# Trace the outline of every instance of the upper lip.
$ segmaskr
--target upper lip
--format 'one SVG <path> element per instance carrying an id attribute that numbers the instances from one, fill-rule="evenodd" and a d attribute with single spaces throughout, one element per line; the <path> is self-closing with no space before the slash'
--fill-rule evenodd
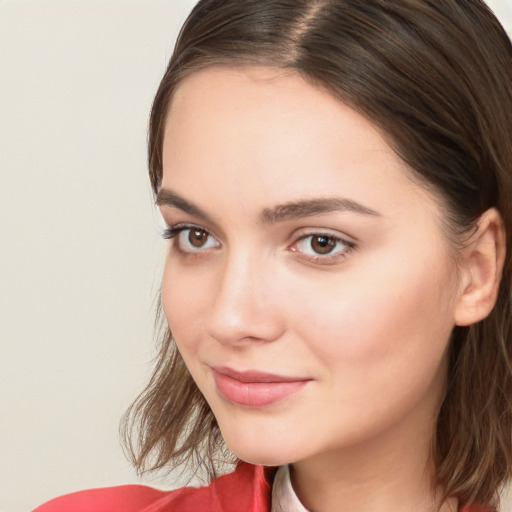
<path id="1" fill-rule="evenodd" d="M 238 371 L 228 367 L 222 366 L 212 366 L 213 370 L 221 374 L 245 383 L 270 383 L 293 382 L 307 381 L 313 379 L 306 377 L 300 377 L 286 376 L 253 370 Z"/>

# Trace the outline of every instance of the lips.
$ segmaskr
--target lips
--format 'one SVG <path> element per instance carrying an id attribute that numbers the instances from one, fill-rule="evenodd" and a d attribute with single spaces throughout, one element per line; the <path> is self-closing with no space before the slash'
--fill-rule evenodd
<path id="1" fill-rule="evenodd" d="M 212 367 L 212 372 L 218 391 L 223 398 L 237 405 L 248 407 L 263 407 L 280 401 L 298 392 L 313 379 L 302 377 L 291 377 L 256 371 L 248 371 L 240 372 L 227 367 Z"/>

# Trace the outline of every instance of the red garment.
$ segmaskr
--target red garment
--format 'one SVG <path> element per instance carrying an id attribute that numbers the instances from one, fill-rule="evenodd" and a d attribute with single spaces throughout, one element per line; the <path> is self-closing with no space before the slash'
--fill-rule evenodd
<path id="1" fill-rule="evenodd" d="M 208 486 L 196 488 L 186 487 L 168 492 L 162 491 L 139 485 L 130 485 L 99 489 L 88 490 L 71 494 L 52 500 L 37 508 L 32 512 L 266 512 L 270 510 L 271 480 L 276 468 L 268 468 L 241 463 L 234 472 L 217 478 Z"/>
<path id="2" fill-rule="evenodd" d="M 186 487 L 168 492 L 162 491 L 139 485 L 130 485 L 82 491 L 54 499 L 37 508 L 32 512 L 266 512 L 270 512 L 271 482 L 276 469 L 241 463 L 234 472 L 215 479 L 210 485 L 198 488 Z M 484 509 L 464 507 L 459 512 L 492 512 Z"/>

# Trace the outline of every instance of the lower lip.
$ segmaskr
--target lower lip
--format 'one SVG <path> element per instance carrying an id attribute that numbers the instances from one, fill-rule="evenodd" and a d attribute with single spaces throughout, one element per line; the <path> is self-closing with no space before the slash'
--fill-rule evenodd
<path id="1" fill-rule="evenodd" d="M 278 402 L 302 389 L 309 381 L 305 380 L 301 381 L 283 382 L 242 382 L 215 371 L 213 373 L 217 388 L 221 395 L 229 401 L 237 405 L 249 407 L 263 407 Z"/>

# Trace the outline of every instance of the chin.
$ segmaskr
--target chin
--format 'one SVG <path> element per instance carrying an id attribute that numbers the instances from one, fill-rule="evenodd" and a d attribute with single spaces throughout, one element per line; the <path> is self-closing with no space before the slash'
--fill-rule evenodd
<path id="1" fill-rule="evenodd" d="M 285 465 L 294 462 L 288 457 L 279 456 L 279 454 L 273 453 L 268 453 L 261 451 L 256 452 L 249 450 L 239 450 L 237 451 L 231 450 L 239 459 L 243 461 L 254 465 L 258 465 L 275 467 Z"/>
<path id="2" fill-rule="evenodd" d="M 257 439 L 250 435 L 240 435 L 240 433 L 230 431 L 223 434 L 225 442 L 231 452 L 241 460 L 255 465 L 272 466 L 279 466 L 288 464 L 296 461 L 299 454 L 299 450 L 289 438 L 285 443 L 279 436 L 263 434 L 260 434 Z"/>
<path id="3" fill-rule="evenodd" d="M 297 414 L 293 414 L 293 408 L 279 404 L 271 408 L 252 409 L 238 407 L 214 399 L 209 402 L 216 419 L 225 443 L 231 452 L 241 460 L 255 465 L 278 466 L 289 464 L 310 456 L 313 448 L 311 441 L 314 437 L 314 430 L 308 423 L 300 422 L 297 418 Z"/>

